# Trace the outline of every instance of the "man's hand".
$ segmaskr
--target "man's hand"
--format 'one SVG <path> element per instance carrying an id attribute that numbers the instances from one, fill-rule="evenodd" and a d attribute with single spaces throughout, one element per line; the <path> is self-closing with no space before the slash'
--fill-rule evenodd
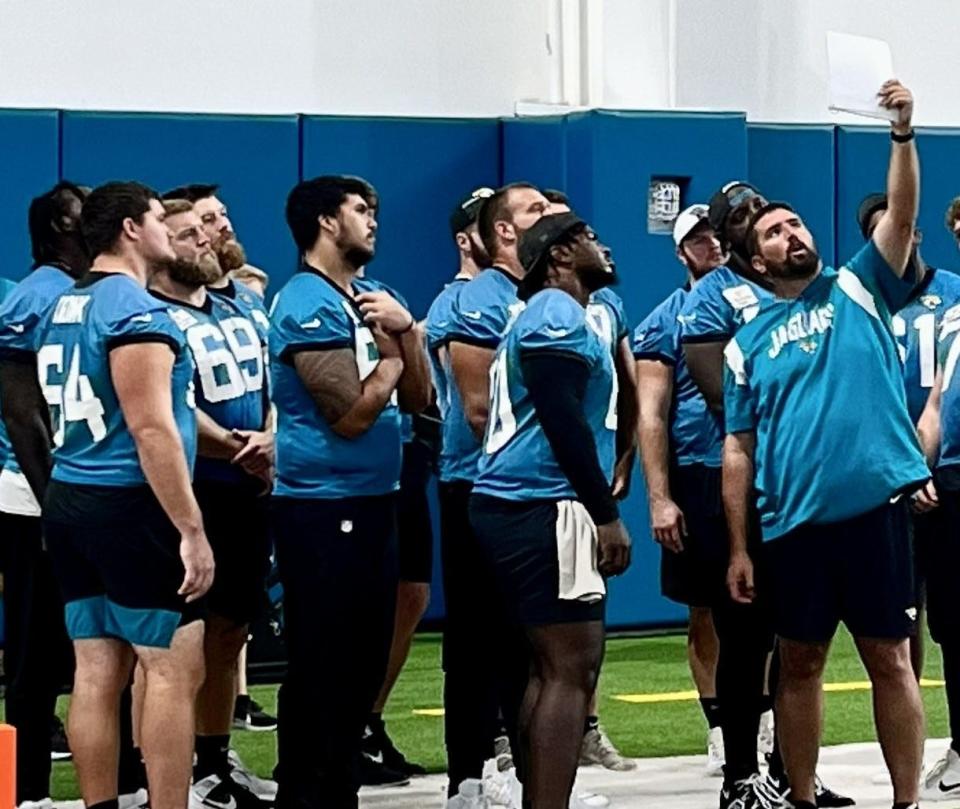
<path id="1" fill-rule="evenodd" d="M 233 429 L 230 434 L 236 439 L 244 443 L 244 447 L 231 459 L 231 463 L 239 465 L 246 472 L 254 476 L 260 476 L 265 471 L 270 469 L 274 463 L 274 439 L 271 431 L 254 431 Z"/>
<path id="2" fill-rule="evenodd" d="M 752 603 L 756 597 L 754 578 L 754 567 L 749 555 L 741 552 L 731 555 L 727 575 L 727 581 L 728 589 L 732 599 L 737 603 L 746 604 Z"/>
<path id="3" fill-rule="evenodd" d="M 926 482 L 923 487 L 912 494 L 911 501 L 911 507 L 914 512 L 919 513 L 926 513 L 938 507 L 939 503 L 938 494 L 932 479 Z"/>
<path id="4" fill-rule="evenodd" d="M 180 549 L 180 556 L 185 569 L 185 576 L 179 589 L 178 594 L 186 597 L 186 603 L 195 601 L 204 595 L 211 587 L 214 577 L 214 560 L 211 548 L 202 529 L 197 534 L 181 534 Z"/>
<path id="5" fill-rule="evenodd" d="M 597 526 L 598 550 L 598 569 L 601 574 L 606 577 L 619 575 L 625 571 L 629 565 L 631 554 L 631 540 L 621 519 L 612 522 Z"/>
<path id="6" fill-rule="evenodd" d="M 406 332 L 412 327 L 415 321 L 411 313 L 386 292 L 366 292 L 357 296 L 356 300 L 367 324 L 379 326 L 388 333 Z"/>
<path id="7" fill-rule="evenodd" d="M 683 552 L 683 539 L 687 534 L 684 514 L 673 500 L 665 498 L 652 498 L 650 502 L 651 527 L 654 539 L 665 548 L 675 553 Z"/>
<path id="8" fill-rule="evenodd" d="M 885 82 L 878 93 L 879 103 L 884 108 L 897 111 L 898 116 L 897 120 L 891 123 L 893 130 L 899 134 L 907 134 L 911 128 L 914 103 L 912 93 L 897 80 L 892 79 Z"/>

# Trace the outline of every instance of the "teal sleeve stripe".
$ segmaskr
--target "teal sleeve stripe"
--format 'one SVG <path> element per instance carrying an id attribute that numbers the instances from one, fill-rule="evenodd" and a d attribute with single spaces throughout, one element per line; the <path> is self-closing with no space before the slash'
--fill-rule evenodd
<path id="1" fill-rule="evenodd" d="M 169 648 L 174 634 L 180 623 L 181 613 L 159 609 L 141 609 L 125 607 L 111 602 L 104 594 L 68 602 L 65 609 L 66 625 L 69 637 L 73 640 L 104 638 L 117 638 L 138 646 Z"/>

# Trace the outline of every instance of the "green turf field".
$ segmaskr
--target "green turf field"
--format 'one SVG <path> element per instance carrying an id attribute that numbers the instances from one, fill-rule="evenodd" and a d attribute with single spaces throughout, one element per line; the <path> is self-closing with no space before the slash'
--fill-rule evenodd
<path id="1" fill-rule="evenodd" d="M 693 688 L 686 662 L 685 637 L 678 635 L 652 637 L 620 638 L 609 640 L 601 681 L 601 720 L 612 739 L 629 756 L 660 756 L 703 752 L 705 745 L 705 724 L 697 701 L 681 701 L 646 704 L 629 704 L 613 699 L 613 695 L 685 691 Z M 442 718 L 412 714 L 415 709 L 441 707 L 442 682 L 439 665 L 440 639 L 435 635 L 419 636 L 386 711 L 387 726 L 397 746 L 411 759 L 436 772 L 444 769 Z M 869 691 L 830 692 L 826 696 L 825 744 L 874 740 Z M 275 734 L 235 731 L 233 744 L 249 767 L 262 776 L 269 775 L 275 760 Z M 848 634 L 841 633 L 834 644 L 826 678 L 827 683 L 861 681 L 867 679 Z M 928 737 L 941 737 L 947 734 L 942 686 L 922 689 L 927 712 Z M 54 799 L 78 798 L 72 763 L 54 764 Z M 938 650 L 928 639 L 925 678 L 938 679 L 942 673 Z M 252 688 L 253 696 L 271 712 L 275 709 L 276 687 L 263 686 Z M 65 713 L 67 700 L 62 699 L 59 708 Z"/>

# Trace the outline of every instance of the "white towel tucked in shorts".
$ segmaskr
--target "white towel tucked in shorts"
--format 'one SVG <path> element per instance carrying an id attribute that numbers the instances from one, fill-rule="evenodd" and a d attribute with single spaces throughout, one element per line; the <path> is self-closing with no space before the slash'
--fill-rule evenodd
<path id="1" fill-rule="evenodd" d="M 580 502 L 573 500 L 562 500 L 557 503 L 557 518 L 556 529 L 559 576 L 558 592 L 560 600 L 574 600 L 593 603 L 603 598 L 606 593 L 605 583 L 597 568 L 597 532 L 593 520 Z"/>

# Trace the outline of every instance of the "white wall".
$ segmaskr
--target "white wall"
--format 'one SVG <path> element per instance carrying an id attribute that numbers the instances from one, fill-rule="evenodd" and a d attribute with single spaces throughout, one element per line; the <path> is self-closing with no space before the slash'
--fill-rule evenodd
<path id="1" fill-rule="evenodd" d="M 627 108 L 667 109 L 671 107 L 744 110 L 757 121 L 838 121 L 826 111 L 825 31 L 831 28 L 889 39 L 897 72 L 916 92 L 918 123 L 960 125 L 960 11 L 955 0 L 409 0 L 170 0 L 150 4 L 139 0 L 0 0 L 0 107 L 54 107 L 115 110 L 170 110 L 223 112 L 295 112 L 438 116 L 492 116 L 512 114 L 516 102 L 526 100 Z"/>
<path id="2" fill-rule="evenodd" d="M 517 99 L 559 100 L 552 79 L 556 57 L 547 53 L 546 33 L 553 9 L 553 0 L 203 0 L 144 2 L 140 0 L 0 0 L 0 107 L 55 107 L 110 110 L 241 112 L 295 112 L 441 116 L 493 116 L 511 113 Z"/>
<path id="3" fill-rule="evenodd" d="M 677 0 L 678 105 L 745 110 L 751 120 L 787 122 L 855 120 L 848 116 L 836 117 L 827 111 L 827 70 L 825 36 L 827 29 L 886 39 L 891 45 L 896 74 L 915 92 L 917 123 L 960 126 L 960 6 L 953 0 L 732 0 Z"/>

